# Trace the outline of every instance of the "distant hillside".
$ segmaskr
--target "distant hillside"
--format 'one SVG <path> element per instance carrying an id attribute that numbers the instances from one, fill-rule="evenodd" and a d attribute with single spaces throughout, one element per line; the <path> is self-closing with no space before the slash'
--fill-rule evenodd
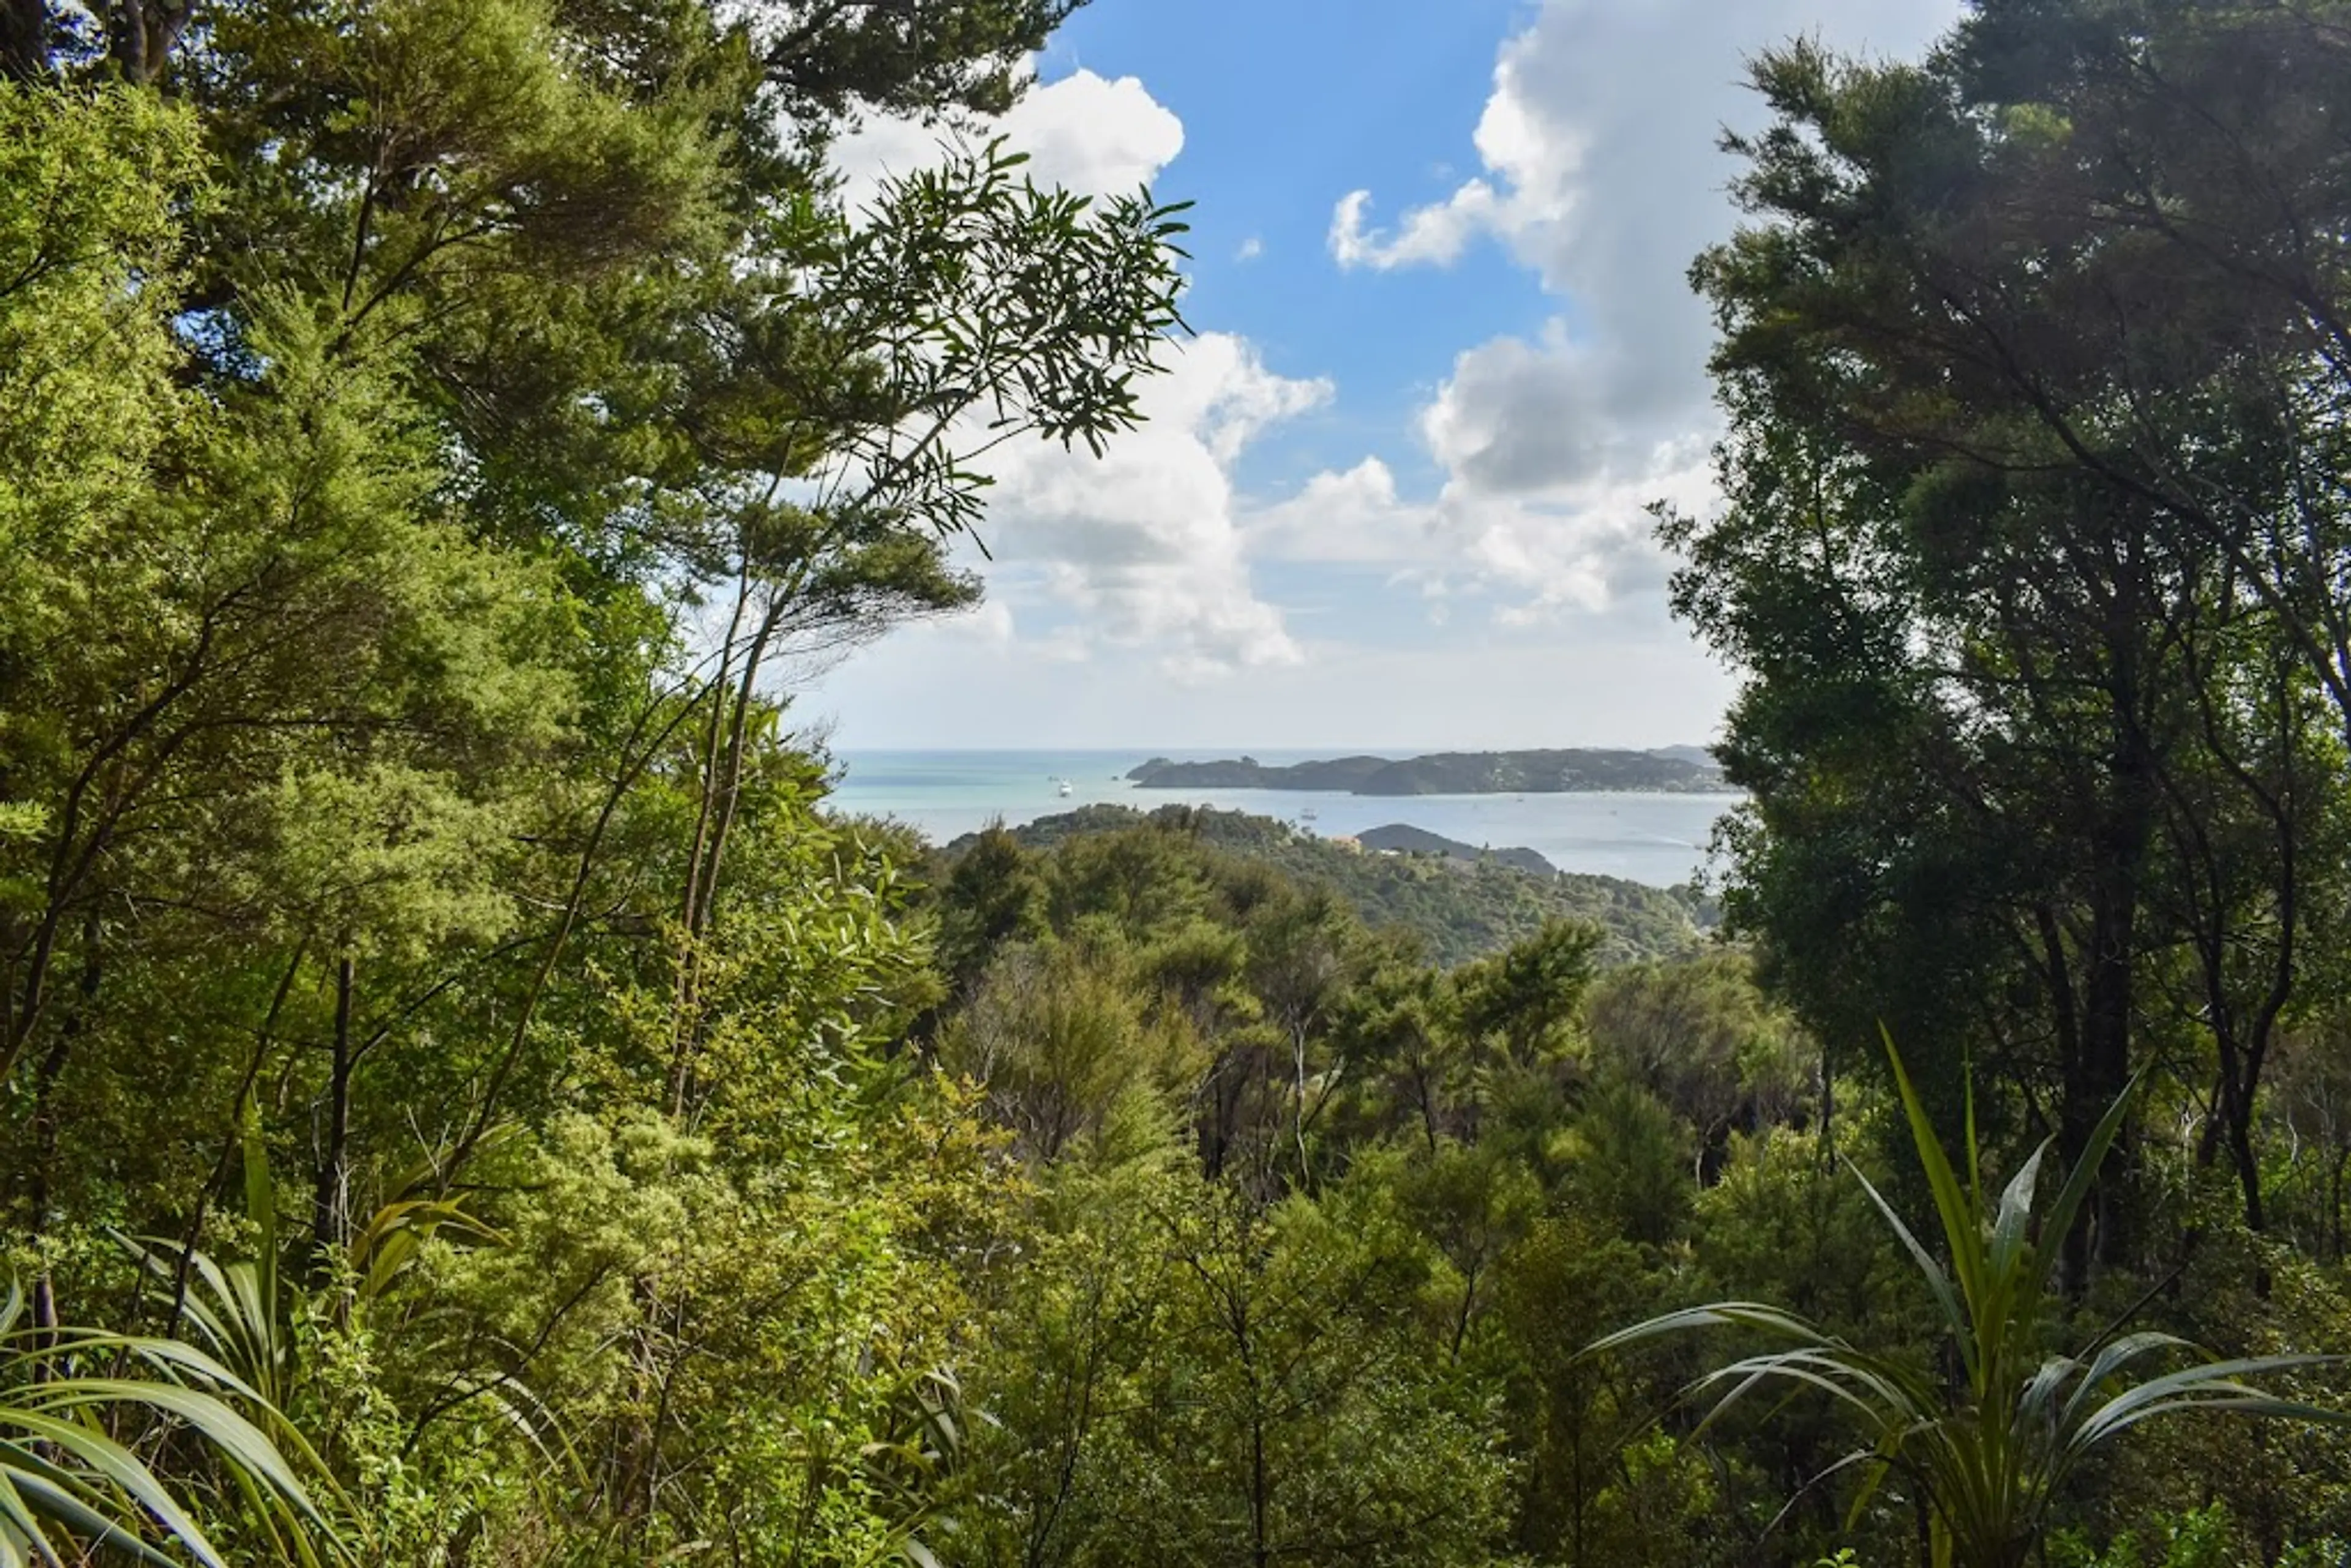
<path id="1" fill-rule="evenodd" d="M 1573 873 L 1543 874 L 1497 862 L 1452 858 L 1443 853 L 1365 853 L 1301 833 L 1281 821 L 1241 812 L 1170 805 L 1147 813 L 1121 806 L 1092 805 L 1072 812 L 1045 817 L 1012 831 L 1023 845 L 1042 850 L 1074 837 L 1150 825 L 1192 835 L 1228 852 L 1267 862 L 1290 876 L 1328 885 L 1375 926 L 1404 927 L 1419 935 L 1432 961 L 1451 966 L 1490 953 L 1534 933 L 1549 919 L 1574 917 L 1598 925 L 1609 935 L 1601 954 L 1604 962 L 1623 963 L 1687 952 L 1704 939 L 1699 921 L 1711 914 L 1689 889 L 1663 890 L 1616 878 Z M 946 847 L 956 856 L 975 841 L 968 835 Z"/>
<path id="2" fill-rule="evenodd" d="M 1471 862 L 1491 861 L 1544 877 L 1558 877 L 1559 870 L 1536 851 L 1528 848 L 1486 849 L 1449 839 L 1426 830 L 1404 824 L 1390 824 L 1353 835 L 1366 851 L 1433 855 Z"/>
<path id="3" fill-rule="evenodd" d="M 1401 760 L 1363 756 L 1270 767 L 1246 756 L 1229 760 L 1182 763 L 1157 757 L 1126 775 L 1141 789 L 1243 788 L 1339 791 L 1365 796 L 1624 791 L 1701 792 L 1723 788 L 1721 771 L 1711 761 L 1695 758 L 1687 747 L 1664 750 L 1566 749 L 1431 754 Z"/>

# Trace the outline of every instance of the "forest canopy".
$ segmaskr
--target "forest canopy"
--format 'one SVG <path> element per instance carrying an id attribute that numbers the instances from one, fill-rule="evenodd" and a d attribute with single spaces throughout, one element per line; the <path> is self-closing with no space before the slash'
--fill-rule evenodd
<path id="1" fill-rule="evenodd" d="M 1009 442 L 1107 450 L 1182 336 L 1184 210 L 1146 191 L 1093 199 L 1043 186 L 987 127 L 1019 98 L 1070 0 L 0 0 L 0 1563 L 1145 1566 L 2322 1563 L 2351 1542 L 2346 1178 L 2351 1176 L 2351 533 L 2346 524 L 2351 7 L 2327 0 L 1981 0 L 1920 60 L 1849 60 L 1798 39 L 1753 62 L 1768 129 L 1732 141 L 1745 219 L 1692 272 L 1719 322 L 1719 507 L 1660 517 L 1679 612 L 1742 681 L 1718 754 L 1748 802 L 1723 831 L 1722 931 L 1698 895 L 1346 854 L 1207 812 L 990 831 L 948 852 L 829 809 L 830 766 L 791 709 L 804 662 L 976 601 L 990 452 Z M 940 154 L 850 208 L 831 157 L 843 133 L 881 113 L 935 128 Z"/>

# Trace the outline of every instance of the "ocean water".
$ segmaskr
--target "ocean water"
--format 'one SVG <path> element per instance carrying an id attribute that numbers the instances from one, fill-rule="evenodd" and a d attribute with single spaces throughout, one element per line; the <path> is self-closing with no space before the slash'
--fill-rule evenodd
<path id="1" fill-rule="evenodd" d="M 1140 789 L 1124 779 L 1126 772 L 1155 755 L 1181 760 L 1212 760 L 1236 752 L 1167 751 L 844 751 L 835 755 L 843 773 L 832 804 L 844 812 L 895 818 L 941 843 L 1000 819 L 1010 826 L 1091 803 L 1115 803 L 1145 810 L 1173 803 L 1207 805 L 1299 822 L 1325 836 L 1346 835 L 1397 821 L 1482 847 L 1531 847 L 1563 871 L 1611 875 L 1661 887 L 1687 881 L 1700 868 L 1712 823 L 1740 799 L 1735 795 L 1601 793 L 1391 797 L 1360 797 L 1336 792 L 1249 789 Z M 1275 765 L 1344 754 L 1332 751 L 1254 752 L 1259 760 Z M 1062 779 L 1071 786 L 1067 799 L 1058 792 Z"/>

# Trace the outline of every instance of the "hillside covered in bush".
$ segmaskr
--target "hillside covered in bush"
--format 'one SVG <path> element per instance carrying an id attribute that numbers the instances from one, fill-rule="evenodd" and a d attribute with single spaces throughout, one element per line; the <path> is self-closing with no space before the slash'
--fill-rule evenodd
<path id="1" fill-rule="evenodd" d="M 1699 945 L 1713 910 L 1689 887 L 1662 890 L 1618 878 L 1574 873 L 1546 875 L 1495 861 L 1474 862 L 1435 853 L 1381 853 L 1322 838 L 1277 820 L 1209 808 L 1170 806 L 1149 811 L 1101 804 L 1040 819 L 1010 831 L 1022 846 L 1049 849 L 1087 835 L 1149 831 L 1270 866 L 1294 879 L 1332 890 L 1372 926 L 1409 933 L 1432 960 L 1448 965 L 1480 956 L 1532 936 L 1550 921 L 1588 922 L 1603 934 L 1597 952 L 1604 964 L 1685 954 Z M 946 847 L 950 861 L 976 841 L 968 837 Z"/>

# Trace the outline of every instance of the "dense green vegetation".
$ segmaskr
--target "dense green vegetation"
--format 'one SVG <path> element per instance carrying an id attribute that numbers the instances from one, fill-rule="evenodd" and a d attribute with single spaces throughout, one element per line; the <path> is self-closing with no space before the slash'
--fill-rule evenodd
<path id="1" fill-rule="evenodd" d="M 1081 815 L 940 852 L 825 810 L 822 762 L 794 744 L 779 669 L 977 595 L 948 545 L 981 522 L 989 444 L 1117 441 L 1178 321 L 1180 214 L 1146 195 L 1081 203 L 984 143 L 841 213 L 827 150 L 872 108 L 959 124 L 1008 106 L 1066 0 L 720 5 L 713 0 L 0 0 L 0 1563 L 1234 1565 L 2314 1564 L 2340 1559 L 2351 1529 L 2349 1353 L 2351 549 L 2343 475 L 2351 8 L 2330 0 L 1988 0 L 1925 62 L 1855 65 L 1797 44 L 1756 64 L 1776 125 L 1740 149 L 1751 225 L 1697 268 L 1722 324 L 1723 510 L 1667 519 L 1681 609 L 1745 675 L 1722 756 L 1750 803 L 1726 833 L 1728 938 L 1696 941 L 1691 898 L 1494 867 L 1345 853 L 1235 814 Z"/>

